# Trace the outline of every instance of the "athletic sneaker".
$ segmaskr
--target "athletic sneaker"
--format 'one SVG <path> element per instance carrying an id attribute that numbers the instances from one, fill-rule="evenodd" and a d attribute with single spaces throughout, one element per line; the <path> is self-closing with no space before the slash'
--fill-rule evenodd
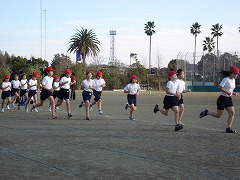
<path id="1" fill-rule="evenodd" d="M 86 120 L 91 120 L 90 116 L 88 116 L 87 115 Z"/>
<path id="2" fill-rule="evenodd" d="M 127 104 L 126 102 L 125 109 L 126 110 L 127 110 L 129 106 L 128 102 Z"/>
<path id="3" fill-rule="evenodd" d="M 175 131 L 178 131 L 184 128 L 183 127 L 181 124 L 177 124 L 175 127 Z"/>
<path id="4" fill-rule="evenodd" d="M 179 120 L 178 124 L 182 125 L 183 127 L 184 125 L 184 123 L 183 123 Z"/>
<path id="5" fill-rule="evenodd" d="M 82 107 L 84 102 L 82 101 L 80 105 L 79 106 L 80 109 Z"/>
<path id="6" fill-rule="evenodd" d="M 136 120 L 134 118 L 130 116 L 129 119 L 130 120 Z"/>
<path id="7" fill-rule="evenodd" d="M 4 108 L 3 109 L 2 107 L 1 112 L 4 113 Z"/>
<path id="8" fill-rule="evenodd" d="M 11 103 L 12 107 L 16 107 L 14 103 Z"/>
<path id="9" fill-rule="evenodd" d="M 201 118 L 208 115 L 209 110 L 206 109 L 200 113 L 199 117 Z"/>
<path id="10" fill-rule="evenodd" d="M 56 107 L 57 110 L 59 110 L 59 107 Z"/>
<path id="11" fill-rule="evenodd" d="M 159 106 L 160 105 L 156 104 L 153 111 L 154 111 L 155 114 L 158 110 L 159 112 Z"/>
<path id="12" fill-rule="evenodd" d="M 91 103 L 89 109 L 91 111 L 93 107 Z"/>
<path id="13" fill-rule="evenodd" d="M 48 109 L 51 113 L 51 106 L 49 104 Z"/>
<path id="14" fill-rule="evenodd" d="M 99 115 L 102 115 L 103 113 L 100 109 L 99 111 Z"/>
<path id="15" fill-rule="evenodd" d="M 8 106 L 7 104 L 6 107 L 9 111 L 10 107 L 9 104 Z"/>
<path id="16" fill-rule="evenodd" d="M 38 113 L 38 112 L 37 108 L 34 108 L 34 112 Z"/>
<path id="17" fill-rule="evenodd" d="M 72 117 L 72 114 L 68 113 L 67 117 L 69 118 Z"/>
<path id="18" fill-rule="evenodd" d="M 226 133 L 236 133 L 236 131 L 231 129 L 232 128 L 226 128 Z"/>
<path id="19" fill-rule="evenodd" d="M 25 107 L 25 112 L 28 113 L 28 109 L 29 108 Z"/>

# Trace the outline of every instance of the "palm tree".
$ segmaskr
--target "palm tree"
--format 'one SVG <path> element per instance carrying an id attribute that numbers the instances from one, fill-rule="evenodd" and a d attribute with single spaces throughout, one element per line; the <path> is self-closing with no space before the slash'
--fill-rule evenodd
<path id="1" fill-rule="evenodd" d="M 213 37 L 217 37 L 217 57 L 219 61 L 219 57 L 218 42 L 218 37 L 222 36 L 223 34 L 221 31 L 222 27 L 223 26 L 218 24 L 220 23 L 218 23 L 214 25 L 213 24 L 211 29 L 212 31 L 211 35 L 213 35 Z"/>
<path id="2" fill-rule="evenodd" d="M 148 21 L 145 25 L 144 23 L 145 27 L 144 30 L 147 35 L 148 36 L 150 37 L 150 41 L 149 52 L 149 75 L 151 70 L 151 68 L 150 70 L 151 66 L 151 39 L 152 35 L 156 33 L 154 29 L 155 28 L 154 21 Z"/>
<path id="3" fill-rule="evenodd" d="M 203 51 L 206 51 L 207 49 L 208 53 L 211 53 L 215 47 L 215 45 L 213 44 L 215 44 L 213 36 L 212 38 L 210 37 L 205 37 L 205 41 L 204 39 L 202 46 L 203 46 Z"/>
<path id="4" fill-rule="evenodd" d="M 86 66 L 86 58 L 87 56 L 91 56 L 96 57 L 98 52 L 100 51 L 99 46 L 100 46 L 100 42 L 95 34 L 92 29 L 88 31 L 87 29 L 82 28 L 81 30 L 77 30 L 77 34 L 76 32 L 75 35 L 71 36 L 71 38 L 69 41 L 69 43 L 70 45 L 68 50 L 71 54 L 71 52 L 76 52 L 78 49 L 83 59 L 83 65 Z"/>
<path id="5" fill-rule="evenodd" d="M 195 23 L 193 23 L 190 30 L 191 34 L 193 34 L 195 38 L 194 47 L 194 55 L 193 59 L 194 57 L 193 64 L 193 74 L 192 83 L 194 82 L 195 74 L 195 70 L 196 56 L 196 41 L 197 35 L 201 33 L 200 29 L 201 25 L 197 22 Z"/>

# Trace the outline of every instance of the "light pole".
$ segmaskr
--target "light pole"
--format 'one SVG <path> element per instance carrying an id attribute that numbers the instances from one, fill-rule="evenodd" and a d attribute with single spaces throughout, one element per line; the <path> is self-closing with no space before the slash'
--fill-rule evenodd
<path id="1" fill-rule="evenodd" d="M 188 51 L 185 55 L 185 59 L 184 68 L 185 74 L 186 74 L 184 77 L 184 81 L 186 81 L 186 76 L 187 75 L 186 68 L 187 70 L 186 65 L 186 56 L 188 55 Z"/>

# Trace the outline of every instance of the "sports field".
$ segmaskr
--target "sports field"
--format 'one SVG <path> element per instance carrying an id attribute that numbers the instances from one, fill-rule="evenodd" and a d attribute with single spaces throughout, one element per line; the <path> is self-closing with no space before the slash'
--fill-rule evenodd
<path id="1" fill-rule="evenodd" d="M 209 116 L 199 119 L 199 113 L 207 107 L 210 111 L 216 109 L 216 99 L 220 93 L 192 93 L 184 95 L 185 109 L 183 121 L 185 125 L 183 130 L 175 133 L 174 128 L 173 112 L 169 117 L 165 117 L 159 113 L 153 114 L 153 108 L 156 103 L 162 104 L 164 93 L 154 92 L 150 95 L 145 92 L 141 92 L 138 98 L 138 109 L 135 115 L 135 121 L 128 120 L 129 111 L 124 109 L 127 95 L 122 92 L 103 92 L 103 115 L 98 115 L 96 105 L 91 112 L 92 121 L 85 121 L 85 108 L 78 108 L 81 98 L 81 91 L 77 91 L 77 100 L 71 101 L 73 118 L 68 119 L 64 103 L 57 112 L 59 118 L 52 120 L 46 103 L 44 107 L 38 108 L 39 112 L 26 114 L 23 107 L 19 112 L 15 107 L 0 114 L 0 179 L 107 179 L 185 179 L 214 179 L 219 180 L 224 179 L 240 179 L 240 96 L 233 97 L 236 113 L 233 129 L 238 130 L 234 135 L 225 133 L 227 115 L 226 111 L 221 119 L 216 119 Z"/>

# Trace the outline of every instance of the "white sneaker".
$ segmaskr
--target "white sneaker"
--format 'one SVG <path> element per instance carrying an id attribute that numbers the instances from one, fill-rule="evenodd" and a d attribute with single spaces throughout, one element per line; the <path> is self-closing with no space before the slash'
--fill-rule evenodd
<path id="1" fill-rule="evenodd" d="M 7 104 L 6 107 L 9 111 L 10 107 L 9 104 L 8 106 Z"/>
<path id="2" fill-rule="evenodd" d="M 4 108 L 3 109 L 2 107 L 1 112 L 4 113 Z"/>
<path id="3" fill-rule="evenodd" d="M 12 104 L 12 107 L 16 107 L 14 103 L 10 103 Z"/>
<path id="4" fill-rule="evenodd" d="M 59 107 L 56 107 L 57 110 L 59 110 Z"/>
<path id="5" fill-rule="evenodd" d="M 28 113 L 28 109 L 29 108 L 25 107 L 25 112 Z"/>
<path id="6" fill-rule="evenodd" d="M 49 106 L 48 109 L 51 113 L 51 106 Z"/>
<path id="7" fill-rule="evenodd" d="M 99 111 L 99 115 L 102 115 L 103 113 L 100 109 Z"/>
<path id="8" fill-rule="evenodd" d="M 34 112 L 38 113 L 38 112 L 37 108 L 34 108 Z"/>

